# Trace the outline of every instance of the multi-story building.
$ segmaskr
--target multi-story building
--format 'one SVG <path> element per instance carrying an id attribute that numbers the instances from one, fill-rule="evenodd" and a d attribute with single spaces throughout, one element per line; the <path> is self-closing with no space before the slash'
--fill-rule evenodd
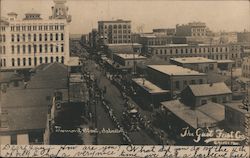
<path id="1" fill-rule="evenodd" d="M 170 90 L 173 95 L 173 92 L 177 92 L 177 93 L 181 91 L 187 86 L 190 84 L 200 84 L 207 83 L 207 75 L 204 73 L 200 73 L 197 71 L 192 70 L 187 68 L 184 68 L 180 66 L 172 65 L 148 65 L 146 70 L 147 74 L 147 79 L 159 87 L 166 90 Z"/>
<path id="2" fill-rule="evenodd" d="M 196 37 L 203 36 L 207 36 L 207 32 L 205 31 L 207 31 L 206 24 L 202 22 L 193 22 L 189 23 L 185 25 L 184 24 L 182 25 L 178 25 L 177 23 L 176 28 L 176 36 L 192 36 Z"/>
<path id="3" fill-rule="evenodd" d="M 249 43 L 250 41 L 250 32 L 244 31 L 245 32 L 241 32 L 237 33 L 237 42 L 244 43 Z"/>
<path id="4" fill-rule="evenodd" d="M 98 21 L 98 31 L 99 35 L 105 39 L 107 39 L 107 43 L 111 44 L 120 43 L 131 43 L 131 21 L 127 20 L 123 20 L 119 19 L 118 20 L 110 21 Z"/>
<path id="5" fill-rule="evenodd" d="M 248 78 L 250 78 L 250 57 L 246 57 L 248 58 L 244 58 L 242 66 L 242 76 Z"/>
<path id="6" fill-rule="evenodd" d="M 89 34 L 89 46 L 93 48 L 96 48 L 97 47 L 99 38 L 97 29 L 92 29 L 92 30 Z"/>
<path id="7" fill-rule="evenodd" d="M 197 44 L 193 45 L 189 44 L 169 44 L 165 45 L 149 46 L 147 51 L 153 56 L 154 55 L 158 56 L 167 61 L 171 58 L 175 58 L 182 57 L 180 58 L 187 57 L 202 57 L 217 60 L 233 60 L 237 62 L 235 63 L 240 63 L 241 57 L 241 46 L 238 44 L 223 44 L 218 45 L 202 44 Z"/>
<path id="8" fill-rule="evenodd" d="M 163 34 L 172 36 L 175 35 L 175 31 L 176 33 L 175 28 L 161 28 L 163 29 L 159 28 L 161 29 L 153 29 L 153 33 L 158 34 Z"/>
<path id="9" fill-rule="evenodd" d="M 52 15 L 47 19 L 43 19 L 40 14 L 33 11 L 25 14 L 25 18 L 21 19 L 18 19 L 18 14 L 12 12 L 8 14 L 8 18 L 4 19 L 1 19 L 0 30 L 1 28 L 0 43 L 1 69 L 15 69 L 32 68 L 40 64 L 45 63 L 60 62 L 66 64 L 69 60 L 69 25 L 68 25 L 71 20 L 71 16 L 67 14 L 68 8 L 65 6 L 66 0 L 54 0 L 55 5 L 52 8 Z"/>

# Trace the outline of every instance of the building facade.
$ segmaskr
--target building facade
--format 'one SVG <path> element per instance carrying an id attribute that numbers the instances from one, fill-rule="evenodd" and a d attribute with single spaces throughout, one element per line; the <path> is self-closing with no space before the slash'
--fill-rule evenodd
<path id="1" fill-rule="evenodd" d="M 195 36 L 193 37 L 207 36 L 207 31 L 206 24 L 202 22 L 191 22 L 191 23 L 180 25 L 177 24 L 176 27 L 176 36 Z"/>
<path id="2" fill-rule="evenodd" d="M 174 65 L 148 65 L 146 70 L 147 74 L 147 79 L 159 87 L 166 90 L 170 90 L 172 94 L 175 92 L 179 92 L 183 90 L 184 88 L 190 84 L 200 84 L 207 83 L 207 75 L 204 73 L 200 73 L 196 71 L 178 66 Z"/>
<path id="3" fill-rule="evenodd" d="M 153 46 L 149 46 L 148 50 L 146 51 L 149 51 L 149 54 L 158 56 L 165 60 L 165 61 L 169 61 L 171 57 L 172 58 L 176 58 L 181 57 L 179 58 L 188 57 L 202 57 L 211 59 L 216 60 L 233 60 L 239 63 L 240 65 L 241 57 L 241 46 L 238 44 L 229 44 L 219 45 L 199 44 L 194 45 L 188 44 L 167 44 L 169 45 Z"/>
<path id="4" fill-rule="evenodd" d="M 110 21 L 98 21 L 98 30 L 99 36 L 105 38 L 103 39 L 107 39 L 107 43 L 109 44 L 124 43 L 131 43 L 131 21 L 127 20 L 123 20 L 119 19 L 118 20 Z"/>
<path id="5" fill-rule="evenodd" d="M 248 58 L 244 58 L 242 66 L 242 76 L 248 78 L 250 78 L 250 57 L 246 57 Z"/>
<path id="6" fill-rule="evenodd" d="M 1 69 L 15 69 L 32 68 L 43 63 L 47 63 L 60 62 L 66 64 L 69 60 L 69 22 L 71 21 L 71 17 L 67 13 L 67 8 L 65 5 L 66 0 L 54 0 L 55 5 L 52 8 L 52 15 L 47 19 L 43 19 L 40 14 L 33 11 L 25 14 L 25 18 L 21 19 L 18 19 L 18 15 L 15 13 L 9 13 L 7 18 L 1 20 L 0 29 L 1 29 L 0 42 Z"/>

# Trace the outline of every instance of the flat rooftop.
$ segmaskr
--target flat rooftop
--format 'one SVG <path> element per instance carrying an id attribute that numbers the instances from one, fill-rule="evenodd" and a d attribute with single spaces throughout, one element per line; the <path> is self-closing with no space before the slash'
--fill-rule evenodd
<path id="1" fill-rule="evenodd" d="M 234 61 L 232 60 L 216 60 L 218 64 L 219 63 L 234 63 Z"/>
<path id="2" fill-rule="evenodd" d="M 228 107 L 232 108 L 233 109 L 242 113 L 247 114 L 250 116 L 250 115 L 249 111 L 246 110 L 241 108 L 243 105 L 242 101 L 232 101 L 234 102 L 226 103 L 225 102 L 225 106 Z"/>
<path id="3" fill-rule="evenodd" d="M 134 82 L 143 88 L 150 93 L 155 93 L 153 94 L 158 93 L 165 93 L 169 92 L 168 90 L 164 90 L 152 83 L 144 78 L 136 78 L 132 79 Z"/>
<path id="4" fill-rule="evenodd" d="M 178 100 L 171 100 L 173 101 L 168 101 L 160 103 L 164 106 L 164 107 L 170 111 L 178 117 L 184 121 L 192 127 L 196 129 L 196 128 L 201 127 L 212 126 L 220 121 L 224 120 L 225 114 L 224 110 L 224 106 L 214 103 L 211 102 L 200 107 L 194 110 L 190 108 L 191 107 L 185 105 L 181 102 Z"/>
<path id="5" fill-rule="evenodd" d="M 170 60 L 180 63 L 185 64 L 192 64 L 207 63 L 216 63 L 216 60 L 208 59 L 209 58 L 197 57 L 188 57 L 184 58 L 171 58 Z"/>
<path id="6" fill-rule="evenodd" d="M 201 73 L 197 71 L 192 70 L 187 68 L 184 68 L 180 66 L 172 65 L 147 65 L 149 66 L 146 66 L 150 68 L 158 71 L 165 74 L 170 75 L 176 76 L 183 75 L 187 76 L 192 75 L 199 75 L 203 76 L 201 75 L 206 75 L 205 73 Z"/>
<path id="7" fill-rule="evenodd" d="M 138 54 L 113 54 L 120 57 L 124 59 L 145 59 L 147 58 Z"/>

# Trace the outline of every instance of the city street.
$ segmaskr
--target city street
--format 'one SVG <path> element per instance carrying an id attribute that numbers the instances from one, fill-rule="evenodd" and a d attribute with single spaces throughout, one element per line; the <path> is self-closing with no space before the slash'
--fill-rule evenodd
<path id="1" fill-rule="evenodd" d="M 116 115 L 118 119 L 121 123 L 122 119 L 122 114 L 124 109 L 124 102 L 122 98 L 121 94 L 117 87 L 112 84 L 104 75 L 104 73 L 98 65 L 94 62 L 90 60 L 86 62 L 86 69 L 93 73 L 97 80 L 97 83 L 100 88 L 103 89 L 106 87 L 106 94 L 104 95 L 105 99 L 111 103 L 111 106 L 114 111 L 115 117 Z M 152 138 L 147 135 L 145 131 L 141 130 L 137 132 L 133 132 L 129 133 L 129 137 L 131 138 L 133 144 L 145 144 L 143 145 L 150 144 L 157 144 Z M 99 115 L 99 113 L 102 114 L 102 112 L 101 108 L 99 109 L 97 109 L 98 121 L 97 125 L 98 124 L 102 123 L 103 127 L 108 128 L 109 126 L 108 121 L 104 121 L 105 117 L 105 115 Z M 111 136 L 113 140 L 115 137 L 115 136 Z M 98 118 L 103 118 L 101 119 L 100 119 L 100 123 Z M 103 143 L 98 143 L 101 144 Z M 107 126 L 106 124 L 107 122 Z"/>

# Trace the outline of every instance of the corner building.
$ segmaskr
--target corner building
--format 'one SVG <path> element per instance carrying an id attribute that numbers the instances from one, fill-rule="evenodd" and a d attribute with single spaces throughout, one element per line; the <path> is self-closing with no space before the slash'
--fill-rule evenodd
<path id="1" fill-rule="evenodd" d="M 123 20 L 119 19 L 118 20 L 110 21 L 98 21 L 98 30 L 99 36 L 104 38 L 107 39 L 107 43 L 109 44 L 113 44 L 120 43 L 118 44 L 125 43 L 131 43 L 131 21 L 127 20 Z"/>
<path id="2" fill-rule="evenodd" d="M 33 10 L 30 12 L 26 13 L 24 19 L 19 19 L 17 14 L 13 12 L 9 13 L 7 18 L 1 19 L 0 28 L 0 62 L 1 70 L 33 68 L 43 63 L 48 63 L 59 62 L 67 65 L 70 57 L 69 46 L 69 24 L 71 21 L 71 16 L 67 14 L 68 8 L 65 6 L 66 0 L 54 0 L 54 6 L 52 6 L 52 15 L 47 19 L 43 19 L 39 13 L 37 13 Z"/>

